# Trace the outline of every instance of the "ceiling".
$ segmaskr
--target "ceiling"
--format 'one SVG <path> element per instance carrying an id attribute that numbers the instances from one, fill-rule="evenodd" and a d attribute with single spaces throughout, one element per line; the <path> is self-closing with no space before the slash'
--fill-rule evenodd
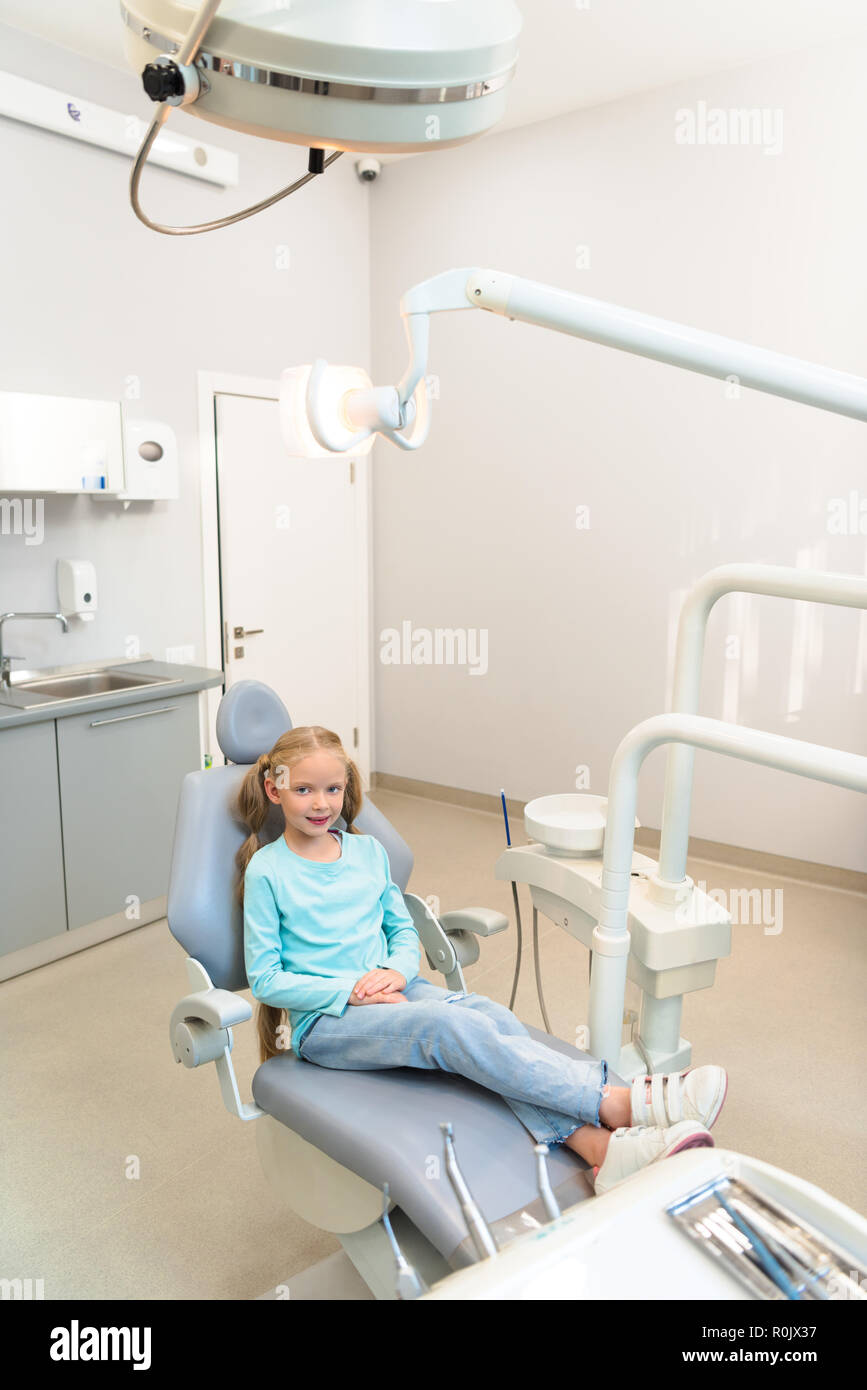
<path id="1" fill-rule="evenodd" d="M 770 55 L 850 39 L 867 41 L 867 5 L 864 0 L 517 0 L 524 20 L 519 59 L 506 114 L 496 130 L 525 125 L 566 111 L 594 105 L 710 72 L 752 63 Z M 127 72 L 118 0 L 0 0 L 0 21 Z M 139 0 L 139 10 L 147 12 L 146 0 Z"/>

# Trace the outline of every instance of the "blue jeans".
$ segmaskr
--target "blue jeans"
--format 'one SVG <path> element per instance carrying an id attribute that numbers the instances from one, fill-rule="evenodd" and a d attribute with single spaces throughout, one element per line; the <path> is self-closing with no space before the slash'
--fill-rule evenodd
<path id="1" fill-rule="evenodd" d="M 499 1094 L 538 1143 L 559 1144 L 584 1123 L 598 1125 L 602 1088 L 607 1082 L 607 1062 L 570 1059 L 535 1039 L 509 1009 L 481 995 L 448 991 L 419 976 L 401 992 L 410 1004 L 348 1005 L 340 1017 L 321 1014 L 302 1037 L 298 1050 L 303 1059 L 321 1066 L 338 1069 L 371 1070 L 404 1067 L 439 1069 L 461 1075 Z"/>

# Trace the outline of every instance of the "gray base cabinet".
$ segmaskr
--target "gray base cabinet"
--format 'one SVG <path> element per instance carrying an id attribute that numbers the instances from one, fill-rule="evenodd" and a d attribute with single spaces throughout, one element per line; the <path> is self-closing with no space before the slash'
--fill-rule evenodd
<path id="1" fill-rule="evenodd" d="M 55 722 L 50 720 L 0 732 L 0 918 L 0 952 L 6 953 L 23 948 L 67 930 Z"/>
<path id="2" fill-rule="evenodd" d="M 68 924 L 70 930 L 120 912 L 135 922 L 141 903 L 167 894 L 175 818 L 183 775 L 200 767 L 198 694 L 192 693 L 71 716 L 57 721 L 57 742 Z"/>

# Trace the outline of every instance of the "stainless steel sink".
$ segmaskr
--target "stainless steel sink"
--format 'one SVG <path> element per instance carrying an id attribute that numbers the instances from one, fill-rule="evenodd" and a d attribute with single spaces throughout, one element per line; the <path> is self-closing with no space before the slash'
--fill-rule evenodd
<path id="1" fill-rule="evenodd" d="M 179 683 L 184 677 L 171 678 L 162 676 L 138 674 L 121 670 L 104 669 L 70 674 L 57 674 L 47 677 L 16 682 L 10 687 L 0 687 L 0 701 L 21 708 L 32 708 L 43 705 L 141 689 L 155 686 Z"/>
<path id="2" fill-rule="evenodd" d="M 86 696 L 121 691 L 149 685 L 166 683 L 167 678 L 150 676 L 134 676 L 129 673 L 102 671 L 63 677 L 59 676 L 33 681 L 24 682 L 13 687 L 17 690 L 48 695 L 54 698 L 79 698 Z"/>

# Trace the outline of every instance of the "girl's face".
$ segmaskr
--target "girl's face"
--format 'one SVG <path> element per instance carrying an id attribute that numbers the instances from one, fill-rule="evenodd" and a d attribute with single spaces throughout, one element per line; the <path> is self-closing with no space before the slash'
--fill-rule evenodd
<path id="1" fill-rule="evenodd" d="M 266 793 L 272 801 L 281 805 L 288 829 L 310 838 L 321 838 L 341 815 L 347 778 L 343 763 L 337 756 L 324 751 L 317 751 L 295 763 L 290 767 L 280 766 L 275 771 L 276 776 L 266 775 L 264 783 Z"/>

